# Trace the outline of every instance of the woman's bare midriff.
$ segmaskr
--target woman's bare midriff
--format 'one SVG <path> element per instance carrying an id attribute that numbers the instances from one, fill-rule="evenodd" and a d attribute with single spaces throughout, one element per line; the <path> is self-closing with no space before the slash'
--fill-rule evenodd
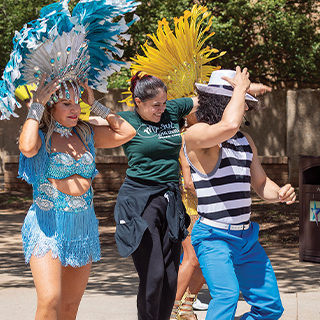
<path id="1" fill-rule="evenodd" d="M 64 179 L 59 180 L 50 178 L 49 180 L 55 188 L 64 193 L 73 196 L 80 196 L 84 194 L 88 191 L 91 186 L 91 179 L 89 178 L 84 178 L 79 175 L 76 174 L 71 176 Z"/>

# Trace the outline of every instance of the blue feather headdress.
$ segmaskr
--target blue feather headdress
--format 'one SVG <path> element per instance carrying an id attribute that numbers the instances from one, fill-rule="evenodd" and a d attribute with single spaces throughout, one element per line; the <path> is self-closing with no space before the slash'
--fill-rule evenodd
<path id="1" fill-rule="evenodd" d="M 10 115 L 17 117 L 14 111 L 16 106 L 21 107 L 20 103 L 16 101 L 14 92 L 18 86 L 37 83 L 44 73 L 47 73 L 46 83 L 58 76 L 60 82 L 64 87 L 67 96 L 68 92 L 66 81 L 70 81 L 76 93 L 80 94 L 80 90 L 77 84 L 78 80 L 82 81 L 87 78 L 91 87 L 101 92 L 107 92 L 107 77 L 116 71 L 120 70 L 121 66 L 127 66 L 125 62 L 116 60 L 116 56 L 121 57 L 124 52 L 118 47 L 122 45 L 119 36 L 126 40 L 130 40 L 130 35 L 126 33 L 130 25 L 139 18 L 135 14 L 131 23 L 126 23 L 123 17 L 117 22 L 112 21 L 116 17 L 120 17 L 129 12 L 133 12 L 140 3 L 128 0 L 80 0 L 71 13 L 68 9 L 69 0 L 62 0 L 43 8 L 38 19 L 26 24 L 20 32 L 16 31 L 13 41 L 13 49 L 8 63 L 5 68 L 0 85 L 0 119 L 9 119 Z M 53 95 L 53 101 L 58 97 Z"/>

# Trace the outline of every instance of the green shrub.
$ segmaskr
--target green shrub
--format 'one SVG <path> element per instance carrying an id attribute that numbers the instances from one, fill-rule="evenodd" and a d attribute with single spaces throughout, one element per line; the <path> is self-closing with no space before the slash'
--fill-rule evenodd
<path id="1" fill-rule="evenodd" d="M 130 69 L 122 68 L 121 69 L 118 73 L 114 73 L 109 77 L 108 82 L 108 89 L 118 88 L 119 89 L 126 89 L 131 85 L 127 82 L 130 80 L 131 76 L 131 74 Z"/>
<path id="2" fill-rule="evenodd" d="M 227 51 L 226 55 L 212 62 L 226 68 L 234 69 L 236 65 L 245 66 L 250 70 L 252 81 L 260 81 L 271 85 L 275 88 L 291 88 L 318 87 L 320 82 L 320 50 L 319 15 L 317 9 L 318 1 L 310 0 L 303 1 L 277 0 L 224 0 L 220 1 L 204 0 L 139 0 L 142 4 L 137 8 L 136 13 L 142 19 L 130 27 L 129 32 L 132 36 L 130 40 L 124 44 L 124 53 L 123 60 L 128 61 L 138 53 L 143 54 L 141 46 L 148 39 L 147 34 L 156 32 L 158 21 L 165 17 L 173 28 L 173 18 L 183 15 L 184 10 L 190 10 L 194 3 L 205 5 L 216 16 L 211 27 L 217 33 L 207 44 L 222 51 Z M 54 0 L 2 0 L 0 4 L 0 45 L 1 49 L 0 68 L 1 74 L 9 58 L 12 47 L 12 40 L 15 30 L 20 30 L 25 23 L 38 17 L 40 9 Z M 127 88 L 126 80 L 130 78 L 130 73 L 122 69 L 118 75 L 111 75 L 109 88 Z M 76 4 L 77 0 L 72 0 L 68 3 L 71 8 Z M 125 18 L 130 21 L 131 13 Z"/>

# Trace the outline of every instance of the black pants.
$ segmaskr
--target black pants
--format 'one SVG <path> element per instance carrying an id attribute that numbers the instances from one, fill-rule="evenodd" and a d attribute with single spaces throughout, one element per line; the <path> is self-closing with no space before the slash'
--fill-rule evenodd
<path id="1" fill-rule="evenodd" d="M 167 221 L 166 220 L 166 213 L 167 201 L 163 195 L 157 195 L 150 198 L 142 217 L 148 222 L 148 228 L 144 234 L 140 244 L 136 251 L 132 255 L 135 266 L 140 280 L 137 299 L 138 317 L 139 320 L 169 320 L 175 298 L 177 286 L 177 278 L 179 266 L 181 245 L 181 241 L 174 243 L 169 238 Z"/>

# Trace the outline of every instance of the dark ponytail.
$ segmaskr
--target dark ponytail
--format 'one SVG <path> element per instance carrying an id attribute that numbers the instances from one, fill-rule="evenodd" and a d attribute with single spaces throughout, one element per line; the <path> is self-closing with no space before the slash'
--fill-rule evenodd
<path id="1" fill-rule="evenodd" d="M 155 97 L 159 92 L 159 90 L 163 90 L 163 91 L 167 92 L 167 88 L 163 81 L 156 77 L 151 75 L 147 75 L 147 74 L 142 75 L 143 71 L 138 71 L 131 79 L 131 84 L 130 91 L 132 92 L 132 96 L 135 107 L 137 107 L 135 100 L 135 98 L 139 98 L 142 102 L 143 101 L 149 100 Z"/>

